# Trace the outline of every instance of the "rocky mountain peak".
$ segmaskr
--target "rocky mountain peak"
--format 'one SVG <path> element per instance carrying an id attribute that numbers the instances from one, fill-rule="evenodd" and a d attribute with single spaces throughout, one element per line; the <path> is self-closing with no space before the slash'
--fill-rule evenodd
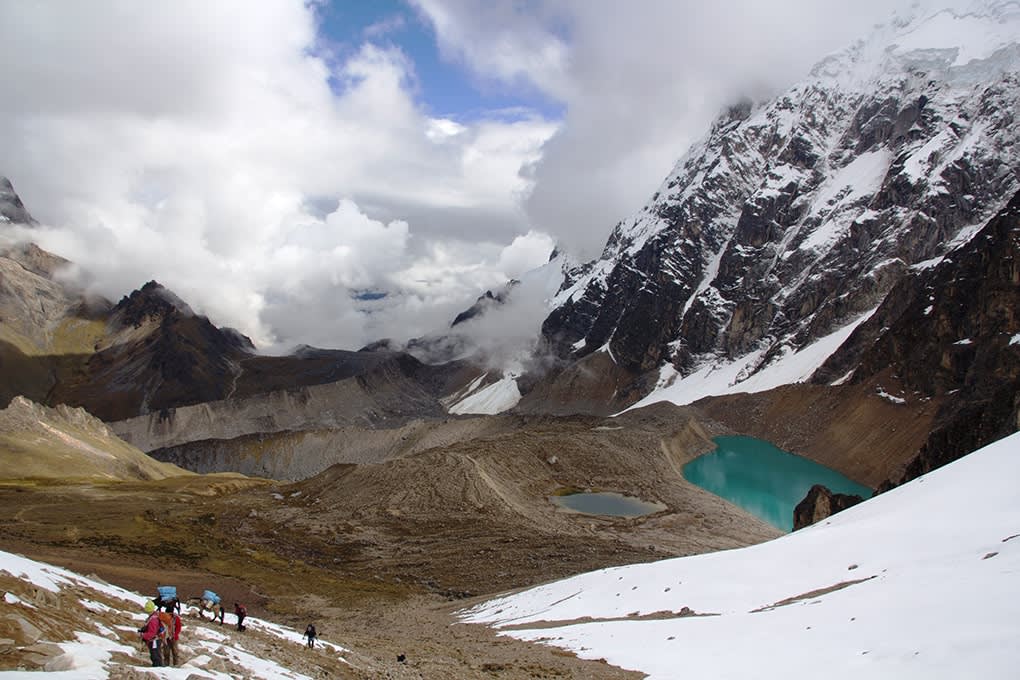
<path id="1" fill-rule="evenodd" d="M 542 330 L 546 342 L 562 360 L 575 361 L 597 351 L 607 351 L 614 363 L 636 377 L 662 368 L 662 380 L 719 361 L 745 360 L 744 380 L 771 363 L 871 313 L 913 265 L 944 255 L 991 217 L 1020 186 L 1020 172 L 1013 157 L 1020 140 L 1014 120 L 1020 93 L 1020 13 L 1016 2 L 984 3 L 969 12 L 917 13 L 876 29 L 874 34 L 820 63 L 805 80 L 767 103 L 740 103 L 724 112 L 701 141 L 692 146 L 640 212 L 616 225 L 600 258 L 573 270 L 560 290 Z"/>
<path id="2" fill-rule="evenodd" d="M 38 223 L 31 215 L 14 189 L 13 185 L 7 177 L 0 176 L 0 223 L 9 223 L 33 225 Z"/>
<path id="3" fill-rule="evenodd" d="M 250 353 L 256 349 L 250 338 L 233 328 L 216 328 L 206 317 L 196 314 L 189 305 L 172 291 L 156 281 L 151 280 L 138 289 L 123 297 L 113 310 L 112 318 L 118 320 L 122 328 L 139 328 L 148 320 L 167 326 L 188 322 L 201 329 L 201 334 L 222 352 L 240 350 Z"/>
<path id="4" fill-rule="evenodd" d="M 493 293 L 490 289 L 481 295 L 471 307 L 457 315 L 451 324 L 451 328 L 483 315 L 491 308 L 500 306 L 505 303 L 512 291 L 520 282 L 516 280 L 510 280 L 503 289 Z"/>
<path id="5" fill-rule="evenodd" d="M 158 320 L 179 317 L 195 317 L 193 310 L 182 300 L 171 291 L 155 280 L 151 280 L 138 289 L 123 297 L 115 308 L 115 312 L 120 314 L 123 324 L 138 327 L 147 319 Z"/>

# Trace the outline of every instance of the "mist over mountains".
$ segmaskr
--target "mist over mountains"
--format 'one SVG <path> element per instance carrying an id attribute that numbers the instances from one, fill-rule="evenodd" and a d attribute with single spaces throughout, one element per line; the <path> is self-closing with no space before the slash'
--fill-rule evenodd
<path id="1" fill-rule="evenodd" d="M 916 534 L 931 520 L 944 537 L 916 543 L 933 553 L 908 565 L 940 588 L 1014 561 L 1007 524 L 991 518 L 1007 487 L 990 479 L 1007 468 L 1020 422 L 1020 2 L 987 0 L 953 10 L 914 5 L 822 60 L 788 89 L 733 98 L 629 217 L 605 221 L 600 253 L 587 259 L 538 231 L 484 246 L 486 263 L 466 266 L 459 240 L 421 242 L 381 195 L 379 213 L 351 200 L 302 203 L 295 193 L 274 204 L 298 225 L 259 262 L 274 284 L 228 275 L 244 259 L 208 258 L 229 242 L 203 243 L 185 290 L 160 279 L 142 256 L 112 266 L 128 284 L 123 294 L 105 298 L 88 268 L 106 257 L 103 220 L 46 225 L 8 179 L 0 178 L 0 518 L 8 550 L 65 565 L 78 559 L 104 577 L 142 589 L 156 560 L 195 589 L 215 580 L 267 616 L 331 621 L 363 656 L 353 662 L 321 661 L 337 677 L 492 677 L 631 675 L 588 660 L 586 615 L 672 633 L 717 605 L 693 608 L 663 559 L 727 550 L 726 569 L 749 570 L 744 554 L 798 566 L 780 594 L 752 604 L 719 599 L 727 627 L 773 611 L 799 633 L 816 598 L 846 627 L 846 593 L 873 593 L 872 612 L 910 598 L 874 565 L 907 563 L 896 532 Z M 803 515 L 817 524 L 779 542 L 780 528 L 688 480 L 683 468 L 732 434 L 760 438 L 878 493 L 837 522 L 871 563 L 830 560 L 823 578 L 807 558 L 810 545 L 843 544 L 826 526 L 833 509 L 827 488 L 808 495 Z M 401 171 L 435 171 L 420 187 L 395 178 L 412 203 L 432 190 L 471 203 L 446 173 L 458 153 L 506 169 L 534 163 L 546 140 L 555 168 L 567 142 L 536 117 L 485 126 L 429 117 L 430 140 L 448 155 Z M 376 68 L 391 75 L 381 93 L 397 104 L 404 70 L 395 52 L 367 52 L 340 99 L 379 96 Z M 515 628 L 513 638 L 537 639 L 556 622 L 574 657 L 450 625 L 468 615 L 498 627 L 508 623 L 503 606 L 518 609 L 535 628 Z M 560 496 L 603 493 L 643 502 L 652 510 L 635 516 L 565 511 Z M 59 656 L 23 627 L 14 644 L 0 631 L 0 662 L 10 646 L 21 663 L 45 668 Z M 138 247 L 174 253 L 161 238 L 145 241 L 165 218 L 177 225 L 192 208 L 167 199 L 158 218 L 138 214 Z M 528 74 L 556 90 L 569 80 L 552 35 L 528 34 L 549 49 Z M 491 603 L 493 595 L 572 576 L 599 592 L 591 612 L 561 584 Z M 215 198 L 237 232 L 245 229 L 243 196 L 280 178 L 275 173 Z M 995 527 L 951 553 L 971 561 L 964 572 L 938 557 L 970 520 Z M 995 612 L 996 639 L 1007 635 L 1012 605 L 990 606 L 991 588 L 976 589 L 968 606 Z M 436 39 L 465 59 L 478 58 L 457 25 L 436 24 Z M 981 484 L 997 490 L 987 509 L 955 515 L 943 501 L 983 498 Z M 618 583 L 647 568 L 662 593 L 624 591 Z M 295 45 L 309 37 L 301 12 L 279 16 Z M 676 563 L 707 584 L 714 555 Z M 913 630 L 895 637 L 896 660 L 925 641 Z M 0 566 L 0 585 L 27 596 L 29 589 Z M 698 630 L 709 647 L 723 646 L 707 616 Z M 256 333 L 234 328 L 240 318 L 272 320 Z M 644 562 L 633 571 L 576 577 L 582 572 Z M 878 645 L 880 626 L 869 622 L 855 639 Z M 637 669 L 655 655 L 613 651 Z M 553 600 L 557 621 L 541 621 L 544 592 Z M 421 2 L 422 20 L 440 21 L 440 6 Z M 513 172 L 516 199 L 525 200 L 527 175 Z M 82 263 L 67 257 L 85 241 L 93 248 Z M 320 55 L 287 68 L 307 76 Z M 885 671 L 895 663 L 878 653 L 868 659 Z M 240 304 L 255 316 L 215 313 Z M 966 667 L 975 653 L 962 649 L 954 667 Z M 253 253 L 273 241 L 252 232 Z M 506 142 L 514 123 L 529 141 Z M 209 304 L 220 277 L 224 306 Z M 279 338 L 322 339 L 283 348 Z M 109 212 L 127 220 L 133 211 L 118 203 Z M 318 663 L 282 655 L 308 671 Z M 422 112 L 406 109 L 407 132 Z"/>
<path id="2" fill-rule="evenodd" d="M 93 408 L 102 418 L 118 420 L 193 404 L 338 381 L 379 369 L 379 350 L 394 357 L 408 351 L 399 371 L 448 409 L 484 388 L 491 394 L 474 407 L 490 412 L 516 407 L 528 411 L 615 413 L 658 392 L 683 403 L 681 384 L 704 396 L 692 383 L 706 365 L 734 366 L 727 392 L 845 328 L 857 331 L 794 379 L 836 384 L 885 376 L 882 390 L 909 398 L 967 400 L 968 389 L 985 393 L 967 362 L 978 356 L 1009 384 L 1015 321 L 1005 310 L 1012 301 L 1009 282 L 995 309 L 952 309 L 945 286 L 930 278 L 959 281 L 969 276 L 960 263 L 1010 257 L 1011 199 L 1020 185 L 1013 154 L 1019 141 L 1013 119 L 1020 88 L 1017 8 L 1011 3 L 986 3 L 970 11 L 919 12 L 877 28 L 871 36 L 819 63 L 805 80 L 768 102 L 742 101 L 723 113 L 706 136 L 682 157 L 646 206 L 616 226 L 599 258 L 579 265 L 561 253 L 508 288 L 490 290 L 443 328 L 407 342 L 379 341 L 358 352 L 302 350 L 288 357 L 258 357 L 247 339 L 195 315 L 185 302 L 154 282 L 102 310 L 67 292 L 55 317 L 39 322 L 77 328 L 80 359 L 42 359 L 62 366 L 33 397 Z M 927 289 L 926 320 L 937 308 L 962 337 L 937 334 L 943 347 L 969 341 L 973 353 L 954 352 L 953 380 L 918 383 L 905 367 L 912 350 L 904 347 L 904 300 L 919 297 Z M 4 215 L 9 223 L 34 223 L 9 181 L 4 183 Z M 32 285 L 60 287 L 52 269 Z M 878 365 L 870 358 L 887 346 Z M 539 338 L 531 330 L 544 317 Z M 995 418 L 1010 423 L 1012 410 Z M 46 340 L 31 350 L 46 351 Z"/>

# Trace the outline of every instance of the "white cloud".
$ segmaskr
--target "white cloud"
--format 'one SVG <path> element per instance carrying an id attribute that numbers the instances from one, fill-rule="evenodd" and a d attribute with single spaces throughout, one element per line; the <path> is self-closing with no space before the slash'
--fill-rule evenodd
<path id="1" fill-rule="evenodd" d="M 509 85 L 523 81 L 565 105 L 566 119 L 534 168 L 535 187 L 525 203 L 532 227 L 554 234 L 560 242 L 589 257 L 598 253 L 614 223 L 639 209 L 688 146 L 705 132 L 716 114 L 740 96 L 770 94 L 804 76 L 815 61 L 861 37 L 874 23 L 884 21 L 912 0 L 861 0 L 850 5 L 832 0 L 790 0 L 783 2 L 731 0 L 709 3 L 698 0 L 644 0 L 638 4 L 606 0 L 536 0 L 526 3 L 491 3 L 484 0 L 415 0 L 420 12 L 431 21 L 446 55 L 467 65 L 480 79 Z"/>
<path id="2" fill-rule="evenodd" d="M 440 50 L 447 59 L 463 63 L 485 77 L 520 85 L 534 85 L 561 98 L 569 85 L 566 73 L 569 47 L 565 39 L 554 31 L 561 24 L 554 2 L 496 3 L 481 0 L 411 0 L 425 19 L 433 25 Z"/>
<path id="3" fill-rule="evenodd" d="M 49 226 L 37 240 L 93 273 L 95 290 L 115 299 L 155 277 L 220 325 L 233 325 L 265 344 L 355 347 L 384 336 L 402 340 L 441 327 L 486 289 L 495 289 L 548 256 L 548 235 L 588 255 L 601 248 L 614 222 L 639 207 L 713 115 L 741 92 L 771 90 L 799 78 L 818 57 L 845 44 L 892 11 L 884 0 L 861 0 L 848 9 L 834 0 L 790 2 L 655 0 L 630 5 L 609 0 L 531 0 L 525 3 L 490 3 L 483 0 L 416 0 L 418 12 L 432 23 L 442 55 L 471 69 L 479 87 L 546 96 L 564 105 L 565 121 L 549 121 L 525 109 L 480 120 L 430 117 L 417 100 L 419 84 L 410 57 L 388 42 L 402 30 L 397 20 L 371 27 L 364 35 L 384 37 L 385 45 L 369 41 L 343 58 L 327 53 L 315 22 L 316 4 L 293 0 L 181 0 L 170 4 L 44 1 L 0 4 L 0 144 L 4 150 L 3 168 L 35 216 Z M 545 292 L 526 297 L 538 306 Z"/>
<path id="4" fill-rule="evenodd" d="M 499 259 L 499 269 L 505 273 L 511 278 L 517 278 L 529 271 L 543 265 L 547 262 L 555 244 L 550 236 L 544 233 L 532 231 L 525 235 L 516 237 L 510 245 L 502 249 Z"/>
<path id="5" fill-rule="evenodd" d="M 407 24 L 407 20 L 404 15 L 399 13 L 387 17 L 368 26 L 363 29 L 363 34 L 369 39 L 378 38 L 390 34 L 399 32 L 405 28 Z"/>
<path id="6" fill-rule="evenodd" d="M 520 169 L 534 162 L 556 125 L 533 115 L 510 122 L 433 120 L 416 104 L 414 66 L 398 48 L 367 43 L 344 61 L 316 53 L 315 7 L 297 0 L 223 1 L 182 0 L 171 5 L 115 2 L 68 2 L 0 3 L 0 139 L 7 173 L 34 215 L 50 227 L 39 233 L 40 244 L 73 260 L 93 275 L 95 290 L 115 299 L 155 277 L 218 324 L 236 326 L 262 345 L 305 343 L 336 347 L 358 346 L 384 334 L 402 339 L 442 324 L 500 277 L 498 249 L 529 229 L 519 203 L 529 186 Z M 384 304 L 353 299 L 363 288 L 387 292 Z M 408 272 L 427 271 L 432 284 L 407 283 Z M 391 21 L 367 32 L 377 36 L 400 27 Z M 457 252 L 457 263 L 443 261 L 437 253 Z"/>

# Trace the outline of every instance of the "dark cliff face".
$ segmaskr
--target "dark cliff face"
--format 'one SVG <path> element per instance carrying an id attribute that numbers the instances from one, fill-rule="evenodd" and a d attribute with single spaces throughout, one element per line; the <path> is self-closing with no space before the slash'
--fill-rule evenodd
<path id="1" fill-rule="evenodd" d="M 941 396 L 945 400 L 936 417 L 936 425 L 922 449 L 901 476 L 885 486 L 908 481 L 1017 430 L 1020 425 L 1020 192 L 965 244 L 934 266 L 914 271 L 894 288 L 884 303 L 868 322 L 859 327 L 840 351 L 828 361 L 819 380 L 856 366 L 850 380 L 861 383 L 881 374 L 921 397 Z"/>
<path id="2" fill-rule="evenodd" d="M 565 283 L 542 329 L 544 343 L 562 360 L 571 363 L 605 347 L 617 365 L 638 377 L 669 363 L 684 375 L 707 363 L 756 355 L 758 369 L 779 355 L 801 348 L 858 319 L 879 305 L 913 265 L 943 255 L 957 245 L 951 240 L 992 216 L 1020 185 L 1020 171 L 1011 152 L 1020 141 L 1014 121 L 1020 74 L 1000 64 L 1001 54 L 961 70 L 952 51 L 905 55 L 888 48 L 874 67 L 860 45 L 818 68 L 812 78 L 765 105 L 733 107 L 716 122 L 709 134 L 682 159 L 645 208 L 615 227 L 600 258 L 584 267 Z M 1018 61 L 1015 47 L 1007 58 Z"/>

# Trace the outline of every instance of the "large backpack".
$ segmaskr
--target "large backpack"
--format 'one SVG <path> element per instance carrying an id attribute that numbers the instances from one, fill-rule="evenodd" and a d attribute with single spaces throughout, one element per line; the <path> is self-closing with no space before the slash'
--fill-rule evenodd
<path id="1" fill-rule="evenodd" d="M 158 614 L 160 624 L 158 636 L 162 645 L 169 639 L 173 639 L 173 615 L 165 611 L 160 611 Z"/>

